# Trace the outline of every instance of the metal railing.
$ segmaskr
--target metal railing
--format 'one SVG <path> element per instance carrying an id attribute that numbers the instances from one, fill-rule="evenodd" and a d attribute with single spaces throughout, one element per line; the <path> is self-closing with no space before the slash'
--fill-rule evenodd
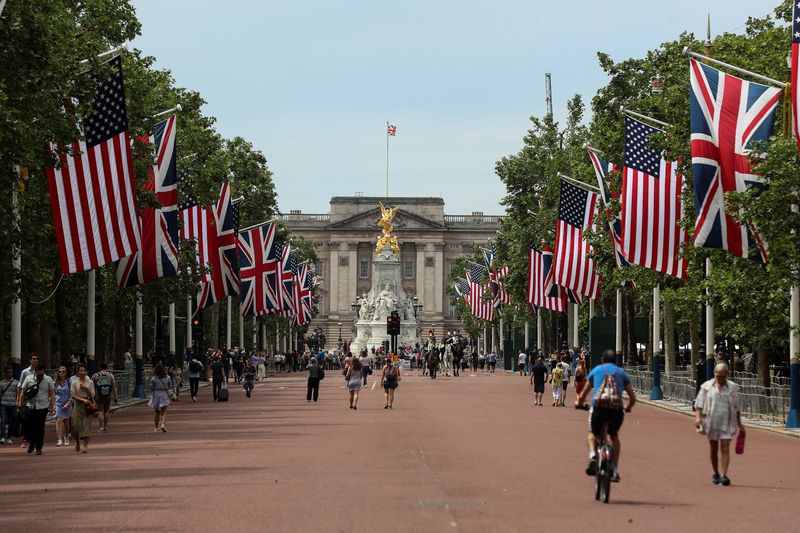
<path id="1" fill-rule="evenodd" d="M 734 373 L 731 379 L 740 386 L 740 411 L 745 418 L 785 424 L 789 408 L 790 385 L 782 379 L 778 382 L 773 382 L 769 388 L 758 385 L 756 374 L 740 373 Z M 689 370 L 680 370 L 669 374 L 661 373 L 661 386 L 664 399 L 688 405 L 692 405 L 696 397 L 697 385 Z M 648 395 L 653 387 L 653 379 L 652 372 L 640 367 L 634 367 L 625 369 L 631 379 L 634 390 L 639 394 Z"/>

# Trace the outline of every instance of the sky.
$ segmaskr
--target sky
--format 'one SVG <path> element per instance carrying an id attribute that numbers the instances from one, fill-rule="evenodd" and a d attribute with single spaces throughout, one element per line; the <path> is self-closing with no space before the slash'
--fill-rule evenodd
<path id="1" fill-rule="evenodd" d="M 386 122 L 396 125 L 397 135 L 389 139 L 389 195 L 394 196 L 442 196 L 447 214 L 503 214 L 504 186 L 494 172 L 496 160 L 519 151 L 531 117 L 545 114 L 545 72 L 551 72 L 556 120 L 564 118 L 567 101 L 578 92 L 589 108 L 592 95 L 609 80 L 598 66 L 596 53 L 602 50 L 618 61 L 639 56 L 686 31 L 705 36 L 707 13 L 711 15 L 712 33 L 743 32 L 747 17 L 770 14 L 780 0 L 561 1 L 521 0 L 474 1 L 406 0 L 400 2 L 352 0 L 132 0 L 143 31 L 132 45 L 157 58 L 156 67 L 171 70 L 178 86 L 198 90 L 207 102 L 203 113 L 217 117 L 217 128 L 225 137 L 242 136 L 266 155 L 275 180 L 280 210 L 300 209 L 305 213 L 327 213 L 332 196 L 384 196 L 387 161 Z"/>

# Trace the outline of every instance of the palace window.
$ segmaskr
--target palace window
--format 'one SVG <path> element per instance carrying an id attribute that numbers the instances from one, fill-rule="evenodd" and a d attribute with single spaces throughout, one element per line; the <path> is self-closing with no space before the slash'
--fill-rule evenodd
<path id="1" fill-rule="evenodd" d="M 412 261 L 405 261 L 404 264 L 404 278 L 407 279 L 413 279 L 414 275 L 414 262 Z"/>
<path id="2" fill-rule="evenodd" d="M 314 267 L 315 271 L 315 275 L 319 278 L 323 278 L 324 276 L 323 262 L 319 259 L 318 259 L 314 261 L 316 262 Z"/>
<path id="3" fill-rule="evenodd" d="M 369 262 L 367 261 L 360 261 L 359 264 L 359 277 L 363 279 L 365 279 L 369 277 Z"/>

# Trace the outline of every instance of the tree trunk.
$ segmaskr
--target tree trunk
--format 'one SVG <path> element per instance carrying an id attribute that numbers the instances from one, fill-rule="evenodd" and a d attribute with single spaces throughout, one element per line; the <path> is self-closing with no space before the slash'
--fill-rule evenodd
<path id="1" fill-rule="evenodd" d="M 665 372 L 667 375 L 674 371 L 676 366 L 675 328 L 675 324 L 674 305 L 670 302 L 664 301 L 664 328 Z"/>
<path id="2" fill-rule="evenodd" d="M 124 359 L 123 355 L 126 349 L 127 339 L 125 333 L 125 322 L 123 318 L 122 305 L 119 299 L 115 299 L 113 314 L 113 333 L 111 347 L 115 368 L 123 368 L 124 364 Z"/>
<path id="3" fill-rule="evenodd" d="M 50 320 L 40 320 L 39 328 L 40 348 L 40 362 L 42 362 L 49 368 L 58 367 L 61 361 L 55 361 L 51 356 L 52 352 L 51 347 L 51 334 L 52 326 Z"/>
<path id="4" fill-rule="evenodd" d="M 705 376 L 697 376 L 697 363 L 700 356 L 700 341 L 701 343 L 699 325 L 694 321 L 689 322 L 689 330 L 691 346 L 691 369 L 693 378 L 697 381 L 706 381 L 702 379 Z"/>
<path id="5" fill-rule="evenodd" d="M 623 293 L 623 300 L 625 308 L 625 315 L 627 331 L 626 338 L 627 365 L 634 365 L 638 364 L 638 356 L 636 348 L 636 344 L 634 326 L 635 312 L 633 298 L 631 295 Z"/>
<path id="6" fill-rule="evenodd" d="M 25 302 L 25 314 L 22 321 L 24 346 L 23 351 L 24 354 L 37 353 L 41 353 L 40 330 L 40 312 L 39 305 L 29 300 Z"/>
<path id="7" fill-rule="evenodd" d="M 217 350 L 220 346 L 219 345 L 220 336 L 219 335 L 219 326 L 220 314 L 219 310 L 220 306 L 219 304 L 214 304 L 211 309 L 211 318 L 210 322 L 211 328 L 211 342 L 210 346 Z M 494 335 L 492 335 L 492 344 L 494 347 Z"/>

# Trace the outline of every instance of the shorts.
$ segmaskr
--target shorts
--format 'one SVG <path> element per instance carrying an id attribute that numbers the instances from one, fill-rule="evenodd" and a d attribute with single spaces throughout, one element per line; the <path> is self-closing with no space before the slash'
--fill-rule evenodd
<path id="1" fill-rule="evenodd" d="M 726 431 L 717 429 L 708 429 L 708 439 L 711 441 L 726 440 L 730 440 L 734 437 L 732 434 Z"/>
<path id="2" fill-rule="evenodd" d="M 569 383 L 569 381 L 562 381 L 562 387 L 564 391 L 566 391 L 568 387 Z"/>
<path id="3" fill-rule="evenodd" d="M 541 394 L 545 392 L 545 386 L 544 382 L 534 382 L 533 387 L 534 394 L 535 393 L 539 393 Z"/>
<path id="4" fill-rule="evenodd" d="M 615 410 L 604 409 L 592 407 L 589 414 L 589 427 L 591 432 L 595 435 L 599 435 L 602 431 L 602 427 L 605 422 L 608 422 L 608 434 L 612 436 L 616 436 L 623 423 L 624 417 L 624 410 L 621 409 Z"/>
<path id="5" fill-rule="evenodd" d="M 103 396 L 97 395 L 95 399 L 96 403 L 98 407 L 98 412 L 102 412 L 105 413 L 109 412 L 111 400 L 111 395 Z"/>
<path id="6" fill-rule="evenodd" d="M 518 363 L 518 371 L 523 371 L 525 366 L 525 364 L 523 363 Z"/>

